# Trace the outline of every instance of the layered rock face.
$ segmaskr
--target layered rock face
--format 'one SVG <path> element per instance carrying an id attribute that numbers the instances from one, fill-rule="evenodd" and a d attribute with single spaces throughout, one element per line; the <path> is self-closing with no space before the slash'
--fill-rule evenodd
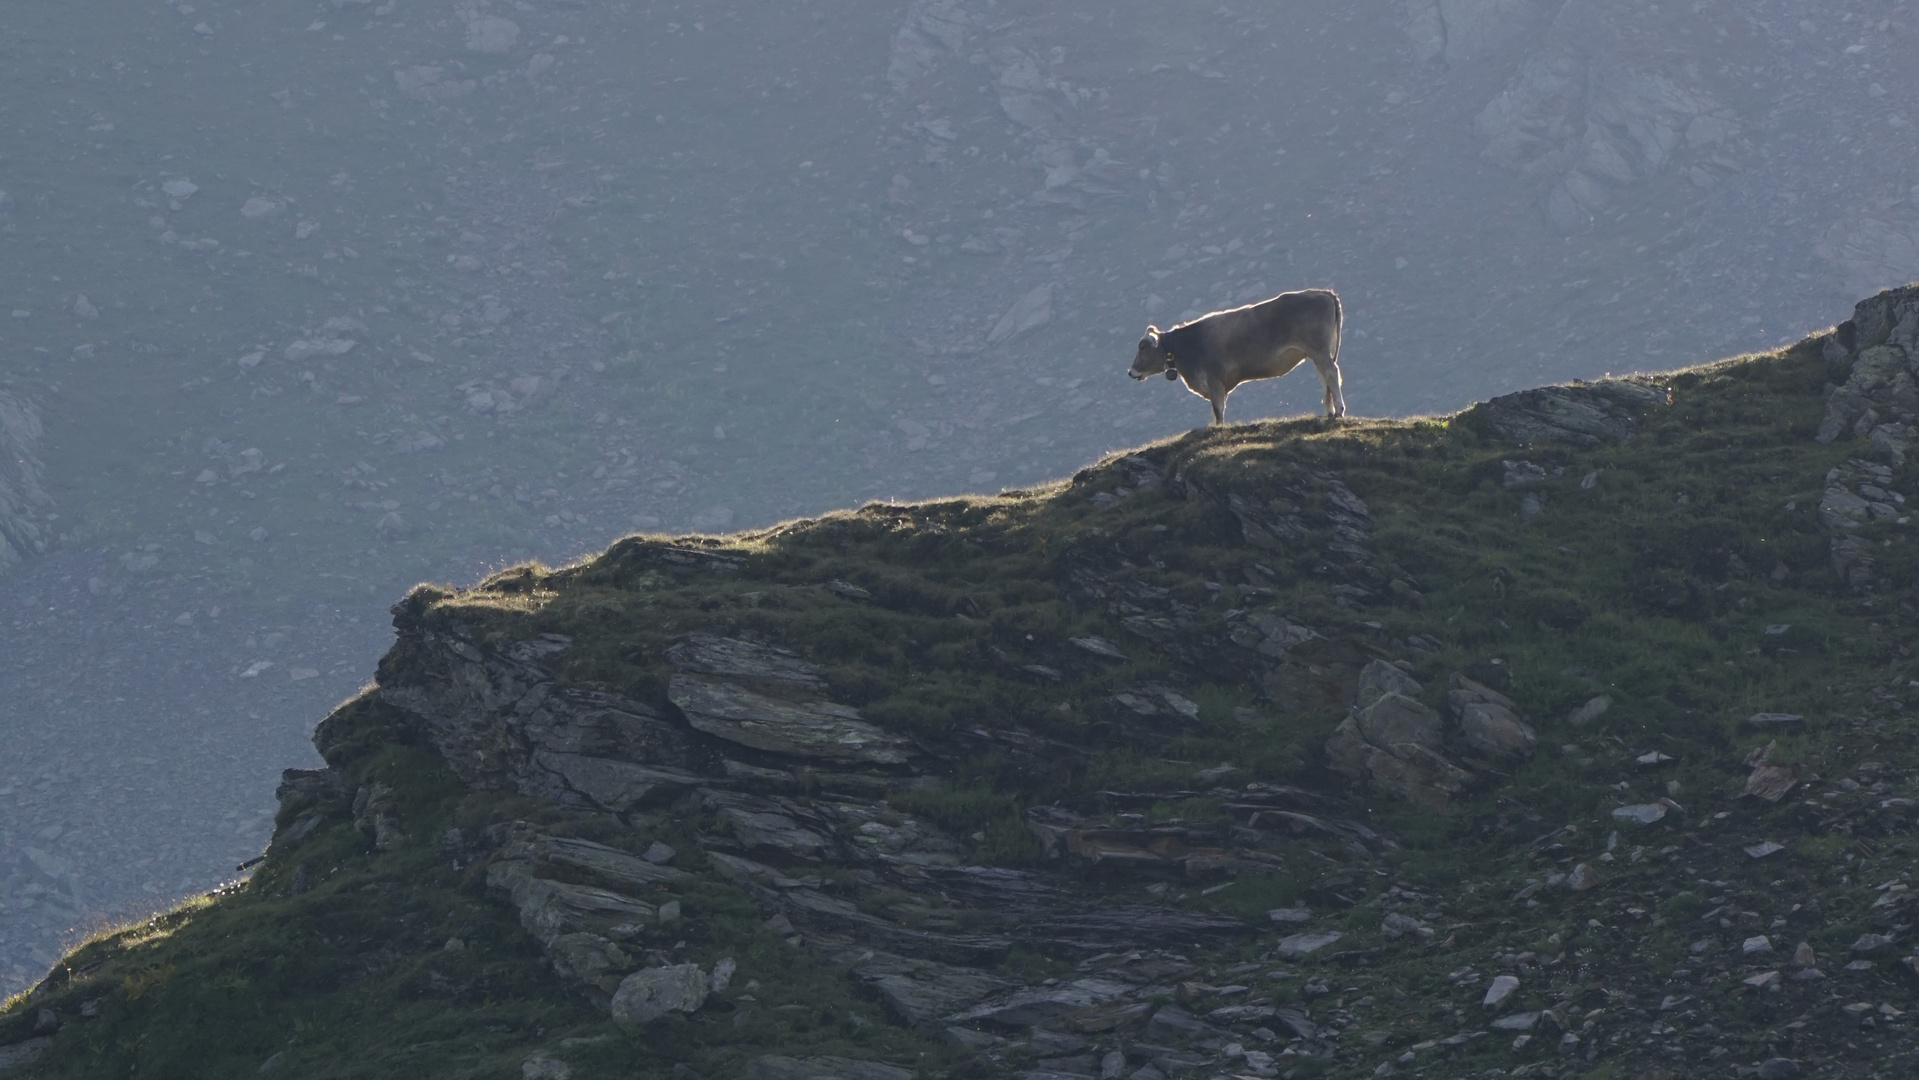
<path id="1" fill-rule="evenodd" d="M 486 644 L 445 619 L 412 619 L 402 605 L 402 638 L 377 692 L 474 787 L 508 789 L 595 816 L 658 810 L 698 827 L 704 873 L 748 890 L 768 921 L 796 944 L 847 965 L 900 1022 L 922 1029 L 1013 1033 L 1046 1023 L 1077 1043 L 1152 1021 L 1182 1036 L 1272 1024 L 1272 1008 L 1231 1010 L 1209 1019 L 1154 1005 L 1167 986 L 1197 970 L 1180 951 L 1250 941 L 1262 928 L 1240 918 L 1124 899 L 1092 886 L 1083 875 L 1123 872 L 1225 882 L 1242 869 L 1275 870 L 1294 836 L 1334 838 L 1364 852 L 1390 851 L 1393 842 L 1347 816 L 1334 797 L 1280 784 L 1229 784 L 1231 768 L 1188 788 L 1105 793 L 1120 804 L 1144 806 L 1188 798 L 1224 799 L 1232 825 L 1097 820 L 1060 805 L 1032 807 L 1025 824 L 1053 871 L 998 867 L 970 862 L 971 842 L 888 804 L 888 794 L 927 785 L 950 766 L 950 754 L 885 731 L 831 696 L 822 669 L 788 650 L 746 638 L 696 632 L 669 649 L 667 696 L 684 721 L 623 695 L 563 689 L 545 665 L 572 646 L 560 635 Z M 520 823 L 446 841 L 485 860 L 488 892 L 513 907 L 556 971 L 623 1023 L 644 1024 L 699 1009 L 707 994 L 724 991 L 731 968 L 671 963 L 660 947 L 681 915 L 681 896 L 694 875 L 673 865 L 677 852 L 659 843 L 640 856 Z M 1198 709 L 1169 687 L 1122 692 L 1114 706 L 1142 730 L 1189 725 Z M 1080 960 L 1087 977 L 1064 985 L 1027 985 L 989 968 L 1017 948 Z M 380 792 L 363 789 L 356 800 L 369 835 L 406 827 L 379 817 Z M 875 913 L 864 897 L 885 893 L 891 910 L 932 913 L 916 920 Z M 305 774 L 289 777 L 289 799 L 325 783 Z M 851 869 L 856 888 L 828 890 L 826 876 Z M 666 546 L 648 556 L 670 563 L 690 553 Z M 727 574 L 728 563 L 695 559 L 702 572 Z M 1298 628 L 1274 636 L 1301 643 Z M 955 911 L 992 914 L 961 921 Z"/>

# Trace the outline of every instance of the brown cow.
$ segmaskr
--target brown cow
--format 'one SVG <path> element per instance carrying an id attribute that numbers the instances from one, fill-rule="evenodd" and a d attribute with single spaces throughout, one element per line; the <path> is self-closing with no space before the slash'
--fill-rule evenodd
<path id="1" fill-rule="evenodd" d="M 1324 390 L 1324 404 L 1329 417 L 1343 416 L 1346 412 L 1338 363 L 1342 313 L 1338 296 L 1331 290 L 1315 289 L 1284 293 L 1258 303 L 1208 314 L 1164 331 L 1149 325 L 1128 374 L 1137 381 L 1164 372 L 1167 379 L 1181 378 L 1192 392 L 1210 401 L 1215 423 L 1223 423 L 1227 397 L 1239 384 L 1251 380 L 1284 376 L 1307 358 L 1314 362 Z"/>

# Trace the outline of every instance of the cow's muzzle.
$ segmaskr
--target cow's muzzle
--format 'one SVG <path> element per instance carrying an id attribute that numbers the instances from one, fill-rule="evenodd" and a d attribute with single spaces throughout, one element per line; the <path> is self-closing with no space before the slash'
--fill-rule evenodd
<path id="1" fill-rule="evenodd" d="M 1125 374 L 1134 381 L 1142 381 L 1148 376 L 1135 371 L 1130 370 Z"/>

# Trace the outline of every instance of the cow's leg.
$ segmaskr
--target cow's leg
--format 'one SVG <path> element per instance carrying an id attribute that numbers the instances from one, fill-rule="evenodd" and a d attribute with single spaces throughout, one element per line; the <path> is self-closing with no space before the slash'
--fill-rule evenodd
<path id="1" fill-rule="evenodd" d="M 1314 356 L 1314 363 L 1323 388 L 1324 406 L 1329 417 L 1343 417 L 1346 412 L 1346 405 L 1343 398 L 1341 373 L 1336 360 Z"/>
<path id="2" fill-rule="evenodd" d="M 1219 379 L 1207 373 L 1182 370 L 1178 373 L 1189 391 L 1207 400 L 1212 408 L 1214 424 L 1223 424 L 1226 398 L 1230 391 Z"/>
<path id="3" fill-rule="evenodd" d="M 1234 385 L 1216 375 L 1206 380 L 1202 396 L 1206 397 L 1212 407 L 1214 425 L 1223 425 L 1227 399 Z"/>

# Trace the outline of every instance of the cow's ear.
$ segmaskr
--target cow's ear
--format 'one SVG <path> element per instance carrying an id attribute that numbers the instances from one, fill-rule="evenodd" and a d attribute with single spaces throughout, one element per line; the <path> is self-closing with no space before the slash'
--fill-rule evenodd
<path id="1" fill-rule="evenodd" d="M 1141 343 L 1144 347 L 1157 351 L 1160 347 L 1160 337 L 1159 332 L 1155 326 L 1149 326 Z"/>

